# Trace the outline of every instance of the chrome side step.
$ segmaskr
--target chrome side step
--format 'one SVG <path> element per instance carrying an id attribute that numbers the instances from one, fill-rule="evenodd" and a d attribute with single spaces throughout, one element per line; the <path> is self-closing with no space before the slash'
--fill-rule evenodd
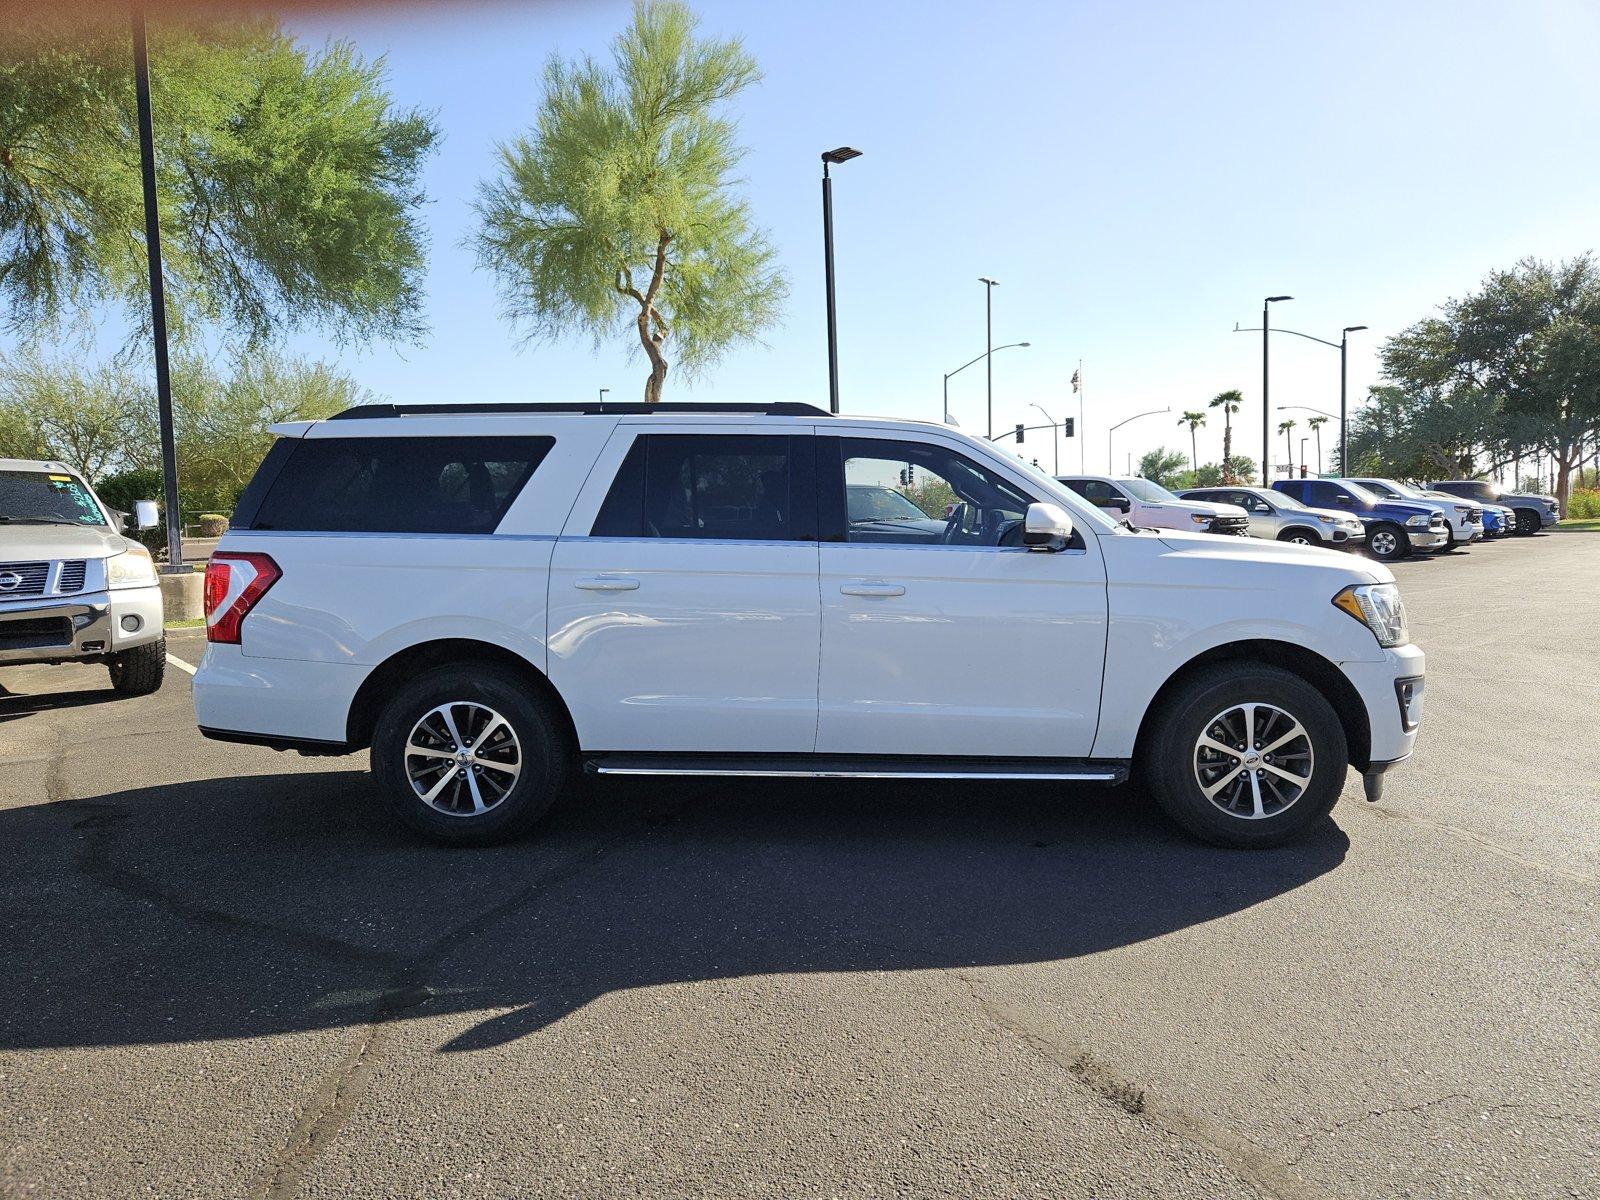
<path id="1" fill-rule="evenodd" d="M 619 753 L 585 755 L 585 770 L 591 774 L 615 776 L 716 777 L 819 779 L 1044 781 L 1115 785 L 1128 778 L 1128 763 L 1115 760 L 1016 758 L 948 758 L 810 755 L 653 754 Z"/>

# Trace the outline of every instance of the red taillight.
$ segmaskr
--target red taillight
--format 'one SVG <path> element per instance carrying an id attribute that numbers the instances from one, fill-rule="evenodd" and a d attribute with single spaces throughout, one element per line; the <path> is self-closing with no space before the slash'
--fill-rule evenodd
<path id="1" fill-rule="evenodd" d="M 281 571 L 271 557 L 263 553 L 247 552 L 225 552 L 212 555 L 206 566 L 203 593 L 208 642 L 238 644 L 243 619 L 266 592 L 281 576 Z"/>

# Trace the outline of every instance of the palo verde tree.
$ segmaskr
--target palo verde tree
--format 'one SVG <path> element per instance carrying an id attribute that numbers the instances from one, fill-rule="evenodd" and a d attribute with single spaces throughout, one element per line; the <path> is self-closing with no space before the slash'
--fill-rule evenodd
<path id="1" fill-rule="evenodd" d="M 499 148 L 500 173 L 481 186 L 477 207 L 482 224 L 473 241 L 480 261 L 495 277 L 507 317 L 533 339 L 583 334 L 600 343 L 632 326 L 650 368 L 644 389 L 645 402 L 659 402 L 671 355 L 683 376 L 694 379 L 736 345 L 753 340 L 777 319 L 788 289 L 769 245 L 734 186 L 733 174 L 742 156 L 733 121 L 721 112 L 728 101 L 759 80 L 759 69 L 737 40 L 700 39 L 691 10 L 673 0 L 638 0 L 629 25 L 612 43 L 614 65 L 551 58 L 544 71 L 544 93 L 534 130 Z"/>
<path id="2" fill-rule="evenodd" d="M 418 172 L 437 135 L 429 115 L 395 108 L 386 90 L 381 63 L 366 62 L 342 42 L 313 53 L 300 48 L 270 20 L 231 22 L 198 18 L 157 22 L 150 29 L 150 67 L 157 178 L 169 319 L 178 335 L 197 323 L 213 323 L 255 342 L 303 326 L 317 326 L 340 338 L 418 338 L 424 252 Z M 125 6 L 89 5 L 85 19 L 16 19 L 0 52 L 0 300 L 10 329 L 34 335 L 85 313 L 121 308 L 139 330 L 148 327 L 149 303 L 131 46 Z"/>
<path id="3" fill-rule="evenodd" d="M 1557 265 L 1527 258 L 1511 269 L 1490 274 L 1478 292 L 1443 304 L 1439 315 L 1417 323 L 1386 343 L 1381 355 L 1386 375 L 1407 393 L 1450 404 L 1481 395 L 1498 406 L 1497 432 L 1486 437 L 1475 423 L 1462 423 L 1449 438 L 1433 439 L 1461 447 L 1475 440 L 1493 453 L 1498 442 L 1501 460 L 1536 451 L 1551 455 L 1557 466 L 1556 492 L 1565 502 L 1572 474 L 1600 430 L 1600 266 L 1587 254 Z M 1480 415 L 1475 407 L 1467 407 L 1473 422 Z"/>
<path id="4" fill-rule="evenodd" d="M 1175 482 L 1178 474 L 1183 470 L 1184 462 L 1181 452 L 1168 449 L 1164 447 L 1159 447 L 1141 454 L 1137 464 L 1137 474 L 1162 486 L 1169 486 Z"/>
<path id="5" fill-rule="evenodd" d="M 1237 388 L 1220 393 L 1209 401 L 1208 408 L 1221 408 L 1224 417 L 1223 464 L 1224 482 L 1231 483 L 1238 480 L 1229 474 L 1230 466 L 1235 460 L 1232 450 L 1231 417 L 1238 412 L 1242 404 L 1242 394 Z"/>

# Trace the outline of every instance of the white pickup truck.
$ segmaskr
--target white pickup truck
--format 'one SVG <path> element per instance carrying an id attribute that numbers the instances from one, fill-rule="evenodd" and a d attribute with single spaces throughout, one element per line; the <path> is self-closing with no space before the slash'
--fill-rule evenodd
<path id="1" fill-rule="evenodd" d="M 1098 507 L 1120 513 L 1129 525 L 1137 529 L 1166 529 L 1234 536 L 1249 536 L 1249 514 L 1239 506 L 1208 501 L 1183 499 L 1151 480 L 1135 477 L 1073 475 L 1057 477 L 1059 481 Z"/>
<path id="2" fill-rule="evenodd" d="M 1400 597 L 1387 567 L 1329 551 L 1247 538 L 1133 530 L 992 445 L 939 425 L 832 415 L 804 405 L 364 405 L 323 422 L 283 425 L 206 570 L 207 648 L 192 687 L 198 723 L 208 737 L 325 755 L 365 750 L 398 816 L 433 838 L 452 843 L 491 843 L 530 827 L 558 796 L 572 771 L 651 776 L 781 777 L 1118 783 L 1137 770 L 1171 817 L 1200 837 L 1232 846 L 1275 846 L 1326 817 L 1354 764 L 1375 799 L 1383 772 L 1411 754 L 1423 701 L 1424 654 L 1410 642 Z"/>
<path id="3" fill-rule="evenodd" d="M 120 534 L 120 519 L 106 509 L 79 473 L 60 462 L 0 459 L 0 666 L 71 661 L 106 663 L 114 691 L 124 695 L 145 695 L 160 688 L 166 663 L 162 599 L 151 557 L 143 545 Z M 155 524 L 154 503 L 139 502 L 141 528 Z"/>

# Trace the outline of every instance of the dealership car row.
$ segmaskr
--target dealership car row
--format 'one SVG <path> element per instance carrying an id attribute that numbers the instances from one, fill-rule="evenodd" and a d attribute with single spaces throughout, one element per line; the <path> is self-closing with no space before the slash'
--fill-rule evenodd
<path id="1" fill-rule="evenodd" d="M 1394 561 L 1415 554 L 1445 552 L 1482 540 L 1531 535 L 1560 521 L 1559 502 L 1551 495 L 1506 492 L 1483 480 L 1451 480 L 1419 485 L 1378 477 L 1279 479 L 1269 488 L 1244 485 L 1207 486 L 1174 493 L 1147 478 L 1066 474 L 1058 480 L 1098 507 L 1116 512 L 1134 528 L 1170 529 L 1252 537 L 1365 552 L 1382 561 Z"/>

